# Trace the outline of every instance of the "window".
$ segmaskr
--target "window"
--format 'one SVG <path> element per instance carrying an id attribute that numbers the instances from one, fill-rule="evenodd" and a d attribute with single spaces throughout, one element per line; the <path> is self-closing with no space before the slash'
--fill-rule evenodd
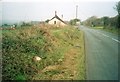
<path id="1" fill-rule="evenodd" d="M 54 21 L 54 24 L 56 24 L 56 21 Z"/>

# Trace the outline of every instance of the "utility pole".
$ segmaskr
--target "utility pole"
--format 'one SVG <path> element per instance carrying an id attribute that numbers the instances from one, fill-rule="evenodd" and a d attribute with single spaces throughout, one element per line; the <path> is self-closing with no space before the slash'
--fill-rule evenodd
<path id="1" fill-rule="evenodd" d="M 76 5 L 76 18 L 77 20 L 78 9 L 78 5 Z"/>

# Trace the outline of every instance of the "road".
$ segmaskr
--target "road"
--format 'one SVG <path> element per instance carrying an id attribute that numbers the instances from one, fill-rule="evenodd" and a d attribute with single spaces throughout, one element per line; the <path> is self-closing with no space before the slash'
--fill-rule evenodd
<path id="1" fill-rule="evenodd" d="M 84 26 L 80 26 L 79 28 L 84 31 L 85 35 L 85 41 L 86 57 L 86 70 L 87 80 L 118 80 L 118 44 L 120 44 L 120 43 L 118 36 L 111 33 L 100 30 L 95 29 L 91 29 Z"/>

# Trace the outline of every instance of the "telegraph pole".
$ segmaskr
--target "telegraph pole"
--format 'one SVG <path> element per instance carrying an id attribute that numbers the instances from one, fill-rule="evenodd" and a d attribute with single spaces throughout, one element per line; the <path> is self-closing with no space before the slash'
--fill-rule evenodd
<path id="1" fill-rule="evenodd" d="M 76 18 L 77 20 L 78 9 L 78 5 L 76 5 Z"/>

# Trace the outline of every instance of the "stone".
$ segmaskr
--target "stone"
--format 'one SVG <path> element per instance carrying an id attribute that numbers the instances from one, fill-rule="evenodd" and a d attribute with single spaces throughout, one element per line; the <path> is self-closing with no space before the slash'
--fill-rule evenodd
<path id="1" fill-rule="evenodd" d="M 38 56 L 34 56 L 33 60 L 36 61 L 41 61 L 43 59 Z"/>

